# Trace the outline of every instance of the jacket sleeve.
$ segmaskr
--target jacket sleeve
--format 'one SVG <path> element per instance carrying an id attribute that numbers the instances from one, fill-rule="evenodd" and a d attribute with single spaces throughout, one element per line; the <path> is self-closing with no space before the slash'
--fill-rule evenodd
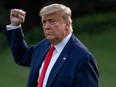
<path id="1" fill-rule="evenodd" d="M 82 58 L 82 60 L 79 66 L 78 72 L 76 76 L 77 80 L 76 78 L 76 87 L 99 87 L 98 79 L 99 77 L 97 66 L 95 58 L 90 54 L 86 54 L 88 55 L 84 56 L 84 58 Z"/>
<path id="2" fill-rule="evenodd" d="M 6 31 L 8 30 L 4 30 L 4 32 L 8 41 L 9 46 L 13 55 L 15 62 L 20 65 L 25 66 L 30 66 L 31 58 L 34 47 L 35 46 L 33 46 L 29 48 L 25 40 L 24 35 L 22 29 L 23 28 L 19 28 L 19 29 L 12 30 Z"/>

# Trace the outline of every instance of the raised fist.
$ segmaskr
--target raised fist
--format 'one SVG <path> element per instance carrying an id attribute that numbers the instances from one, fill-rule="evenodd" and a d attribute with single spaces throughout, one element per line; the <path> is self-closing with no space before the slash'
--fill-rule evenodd
<path id="1" fill-rule="evenodd" d="M 10 12 L 10 17 L 11 25 L 16 26 L 17 26 L 21 24 L 25 21 L 26 12 L 21 9 L 12 9 Z"/>

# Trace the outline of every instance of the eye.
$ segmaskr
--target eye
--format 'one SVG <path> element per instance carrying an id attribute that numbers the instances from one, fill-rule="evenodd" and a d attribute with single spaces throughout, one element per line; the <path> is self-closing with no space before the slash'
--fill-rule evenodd
<path id="1" fill-rule="evenodd" d="M 43 27 L 44 25 L 45 27 L 46 22 L 44 19 L 42 22 Z"/>
<path id="2" fill-rule="evenodd" d="M 41 22 L 44 24 L 47 22 L 44 20 Z"/>
<path id="3" fill-rule="evenodd" d="M 51 19 L 50 21 L 49 19 L 50 24 L 52 24 L 52 25 L 56 23 L 56 20 L 55 19 Z"/>

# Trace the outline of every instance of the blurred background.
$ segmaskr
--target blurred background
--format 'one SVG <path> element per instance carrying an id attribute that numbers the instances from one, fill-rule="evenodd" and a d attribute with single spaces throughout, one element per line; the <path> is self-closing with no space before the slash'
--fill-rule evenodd
<path id="1" fill-rule="evenodd" d="M 9 14 L 11 9 L 16 8 L 22 9 L 27 12 L 25 23 L 22 24 L 23 30 L 25 34 L 25 38 L 30 47 L 30 45 L 32 45 L 36 44 L 44 37 L 41 25 L 41 21 L 39 15 L 38 17 L 39 11 L 43 6 L 53 3 L 59 3 L 64 4 L 68 6 L 72 9 L 72 15 L 74 32 L 77 37 L 88 47 L 95 57 L 97 61 L 98 65 L 99 75 L 99 83 L 100 87 L 116 87 L 116 37 L 116 0 L 40 0 L 42 1 L 36 0 L 0 0 L 0 87 L 26 87 L 27 77 L 28 79 L 29 68 L 16 65 L 13 59 L 13 57 L 8 45 L 7 41 L 2 31 L 5 26 L 10 23 L 9 18 Z"/>

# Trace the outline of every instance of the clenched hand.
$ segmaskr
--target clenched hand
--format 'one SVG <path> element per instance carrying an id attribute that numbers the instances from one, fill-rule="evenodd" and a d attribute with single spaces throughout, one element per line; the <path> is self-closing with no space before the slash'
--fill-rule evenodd
<path id="1" fill-rule="evenodd" d="M 26 12 L 21 9 L 12 9 L 10 12 L 10 17 L 11 25 L 15 26 L 19 26 L 21 24 L 25 21 Z"/>

